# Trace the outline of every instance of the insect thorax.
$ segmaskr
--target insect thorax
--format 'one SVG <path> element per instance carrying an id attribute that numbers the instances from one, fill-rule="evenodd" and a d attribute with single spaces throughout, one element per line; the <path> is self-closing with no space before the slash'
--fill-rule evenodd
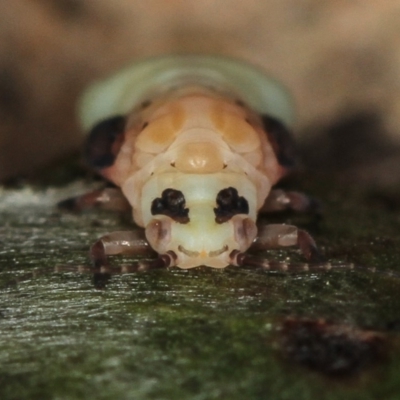
<path id="1" fill-rule="evenodd" d="M 193 93 L 186 91 L 184 96 L 164 102 L 153 110 L 148 110 L 132 117 L 128 124 L 126 141 L 116 162 L 116 167 L 130 164 L 126 172 L 126 179 L 121 182 L 122 191 L 132 204 L 135 222 L 146 228 L 146 234 L 153 247 L 160 253 L 171 251 L 180 255 L 179 267 L 198 266 L 201 258 L 208 266 L 223 267 L 229 263 L 228 256 L 233 249 L 245 251 L 256 235 L 255 222 L 257 214 L 274 181 L 276 172 L 273 153 L 268 161 L 273 168 L 266 169 L 265 156 L 266 144 L 259 132 L 256 117 L 232 101 L 203 93 L 193 89 Z M 176 211 L 176 203 L 164 205 L 163 194 L 167 189 L 179 194 L 188 213 Z M 228 202 L 225 206 L 218 206 L 218 202 Z"/>

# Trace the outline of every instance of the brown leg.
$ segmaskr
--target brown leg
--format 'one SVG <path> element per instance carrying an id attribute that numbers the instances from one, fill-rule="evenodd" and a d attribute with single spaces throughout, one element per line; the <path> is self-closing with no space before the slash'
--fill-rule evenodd
<path id="1" fill-rule="evenodd" d="M 259 212 L 262 213 L 269 213 L 273 212 L 286 211 L 286 210 L 300 212 L 312 213 L 316 213 L 320 212 L 320 205 L 318 201 L 302 193 L 293 191 L 286 191 L 279 189 L 273 189 L 270 193 L 262 207 Z"/>
<path id="2" fill-rule="evenodd" d="M 114 188 L 103 188 L 105 189 L 100 189 L 75 197 L 64 200 L 58 203 L 58 208 L 70 211 L 80 211 L 91 208 L 99 208 L 117 211 L 129 211 L 131 207 L 126 199 L 123 195 L 120 189 Z"/>
<path id="3" fill-rule="evenodd" d="M 155 269 L 160 269 L 167 268 L 173 266 L 175 266 L 176 258 L 176 257 L 175 253 L 171 251 L 164 254 L 159 254 L 157 258 L 153 260 L 147 261 L 140 261 L 138 264 L 138 268 L 137 270 L 141 272 L 150 270 Z"/>
<path id="4" fill-rule="evenodd" d="M 290 264 L 284 262 L 270 261 L 269 260 L 253 256 L 246 253 L 241 253 L 237 251 L 233 251 L 231 255 L 231 265 L 238 266 L 249 266 L 263 269 L 268 271 L 287 272 L 292 272 L 296 273 L 305 272 L 309 272 L 328 271 L 334 268 L 354 269 L 354 265 L 350 264 L 340 264 L 332 265 L 326 262 L 322 262 L 313 264 L 304 263 Z"/>
<path id="5" fill-rule="evenodd" d="M 107 270 L 110 269 L 108 258 L 109 255 L 141 255 L 154 256 L 155 252 L 150 246 L 145 237 L 143 231 L 117 231 L 104 236 L 99 239 L 91 246 L 90 253 L 90 258 L 95 268 L 99 268 Z M 135 268 L 130 268 L 125 271 L 127 272 L 146 271 L 152 269 L 164 268 L 175 265 L 175 255 L 171 252 L 160 255 L 155 259 L 148 261 L 140 261 Z"/>
<path id="6" fill-rule="evenodd" d="M 300 250 L 306 259 L 311 262 L 322 262 L 322 257 L 318 250 L 315 242 L 311 236 L 305 231 L 293 225 L 277 224 L 268 224 L 270 225 L 265 225 L 259 228 L 258 235 L 250 249 L 253 250 L 263 250 L 291 246 L 298 246 Z"/>
<path id="7" fill-rule="evenodd" d="M 251 266 L 260 267 L 268 270 L 285 271 L 289 270 L 294 271 L 325 270 L 331 268 L 330 264 L 326 263 L 318 250 L 314 240 L 307 232 L 292 225 L 276 224 L 264 225 L 259 229 L 258 236 L 250 248 L 250 250 L 263 250 L 291 246 L 298 246 L 305 258 L 314 264 L 310 266 L 309 264 L 295 265 L 290 265 L 280 262 L 271 262 L 266 259 L 259 258 L 237 251 L 232 252 L 231 257 L 231 261 L 232 265 L 241 266 Z"/>
<path id="8" fill-rule="evenodd" d="M 107 255 L 154 255 L 154 252 L 148 243 L 142 231 L 136 230 L 134 231 L 117 231 L 106 235 L 97 240 L 91 247 L 90 252 L 90 258 L 93 263 L 94 267 L 105 267 L 109 266 Z"/>
<path id="9" fill-rule="evenodd" d="M 303 272 L 321 272 L 341 269 L 346 270 L 357 271 L 361 273 L 376 274 L 382 277 L 392 279 L 400 279 L 400 275 L 398 271 L 384 270 L 385 271 L 378 270 L 374 267 L 366 267 L 347 262 L 343 263 L 336 263 L 332 264 L 324 261 L 311 264 L 303 263 L 290 264 L 283 262 L 271 261 L 244 253 L 235 250 L 230 255 L 231 260 L 230 264 L 234 266 L 249 266 L 263 269 L 267 271 L 300 273 Z"/>

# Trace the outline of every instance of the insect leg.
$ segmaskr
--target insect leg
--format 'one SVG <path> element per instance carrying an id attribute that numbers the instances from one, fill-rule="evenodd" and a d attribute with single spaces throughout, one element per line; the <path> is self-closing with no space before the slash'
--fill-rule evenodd
<path id="1" fill-rule="evenodd" d="M 158 258 L 148 261 L 140 261 L 138 264 L 138 268 L 137 270 L 141 272 L 150 270 L 155 269 L 160 269 L 169 267 L 177 265 L 176 264 L 176 260 L 177 258 L 175 253 L 171 251 L 167 251 L 169 252 L 163 254 L 159 254 Z"/>
<path id="2" fill-rule="evenodd" d="M 263 250 L 267 249 L 291 246 L 298 246 L 306 259 L 314 265 L 303 264 L 291 265 L 280 262 L 271 262 L 266 259 L 261 258 L 237 251 L 232 252 L 231 257 L 231 264 L 238 266 L 249 266 L 260 267 L 267 270 L 282 271 L 286 271 L 289 269 L 292 271 L 328 270 L 332 267 L 324 261 L 312 237 L 307 232 L 292 225 L 276 224 L 271 224 L 263 226 L 259 230 L 259 234 L 250 248 L 250 250 Z"/>
<path id="3" fill-rule="evenodd" d="M 96 267 L 104 267 L 109 265 L 107 256 L 112 255 L 149 255 L 154 254 L 154 250 L 152 249 L 144 236 L 143 232 L 137 230 L 135 231 L 116 231 L 101 237 L 90 247 L 90 258 L 95 268 Z"/>
<path id="4" fill-rule="evenodd" d="M 113 232 L 100 238 L 91 246 L 89 254 L 94 267 L 97 268 L 109 268 L 108 255 L 144 255 L 150 256 L 155 254 L 154 250 L 150 246 L 142 231 L 135 230 L 137 231 L 119 231 Z M 175 265 L 176 255 L 172 252 L 167 252 L 150 261 L 140 261 L 134 269 L 129 269 L 129 272 L 142 271 L 164 268 Z"/>
<path id="5" fill-rule="evenodd" d="M 309 233 L 304 230 L 300 229 L 293 225 L 279 224 L 269 224 L 259 227 L 259 228 L 257 237 L 250 248 L 252 250 L 261 250 L 291 246 L 298 246 L 303 255 L 308 261 L 315 262 L 320 262 L 322 258 L 314 240 Z"/>
<path id="6" fill-rule="evenodd" d="M 261 268 L 268 271 L 291 272 L 327 271 L 333 268 L 342 267 L 342 265 L 332 266 L 330 263 L 322 262 L 315 264 L 300 263 L 294 264 L 288 264 L 284 262 L 270 261 L 269 260 L 253 256 L 246 253 L 242 253 L 233 251 L 231 255 L 231 265 L 238 266 L 250 266 L 254 267 Z M 353 265 L 349 266 L 344 266 L 344 268 L 349 269 L 353 269 Z"/>
<path id="7" fill-rule="evenodd" d="M 80 211 L 92 208 L 99 208 L 117 211 L 127 211 L 131 208 L 128 202 L 122 193 L 120 189 L 114 188 L 104 188 L 89 192 L 80 196 L 70 198 L 62 201 L 57 204 L 58 208 L 70 211 Z"/>
<path id="8" fill-rule="evenodd" d="M 289 210 L 293 211 L 302 212 L 316 213 L 320 211 L 320 205 L 318 201 L 313 198 L 306 195 L 302 193 L 294 191 L 285 191 L 281 189 L 273 189 L 270 193 L 262 207 L 259 212 L 262 213 L 266 213 L 282 211 Z"/>
<path id="9" fill-rule="evenodd" d="M 238 266 L 246 266 L 260 267 L 267 270 L 274 271 L 290 271 L 329 270 L 332 266 L 325 262 L 318 249 L 312 237 L 307 232 L 292 225 L 276 224 L 271 224 L 263 226 L 259 229 L 259 233 L 249 250 L 263 250 L 291 246 L 298 246 L 304 257 L 313 265 L 303 264 L 293 264 L 289 265 L 282 262 L 276 262 L 261 258 L 237 251 L 231 252 L 231 264 Z"/>

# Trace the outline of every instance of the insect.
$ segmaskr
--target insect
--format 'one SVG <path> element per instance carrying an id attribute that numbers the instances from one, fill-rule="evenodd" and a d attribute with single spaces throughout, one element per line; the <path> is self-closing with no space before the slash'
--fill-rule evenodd
<path id="1" fill-rule="evenodd" d="M 82 128 L 90 130 L 85 149 L 85 157 L 90 166 L 120 189 L 106 188 L 61 203 L 62 207 L 80 209 L 93 206 L 123 209 L 125 199 L 129 202 L 135 223 L 144 230 L 144 236 L 136 230 L 128 232 L 115 232 L 102 237 L 91 247 L 90 254 L 95 267 L 108 265 L 108 256 L 118 254 L 159 254 L 154 260 L 141 262 L 138 269 L 161 268 L 175 266 L 186 269 L 204 265 L 216 268 L 223 268 L 229 265 L 267 265 L 267 261 L 257 259 L 247 254 L 247 250 L 286 246 L 298 246 L 308 260 L 318 260 L 319 253 L 314 241 L 307 232 L 291 225 L 272 224 L 258 227 L 256 222 L 258 213 L 290 209 L 307 212 L 314 207 L 314 202 L 304 194 L 274 189 L 274 185 L 294 168 L 293 141 L 286 126 L 291 120 L 290 100 L 280 85 L 255 68 L 239 61 L 211 56 L 171 56 L 153 59 L 134 65 L 105 81 L 96 84 L 85 93 L 81 105 Z"/>

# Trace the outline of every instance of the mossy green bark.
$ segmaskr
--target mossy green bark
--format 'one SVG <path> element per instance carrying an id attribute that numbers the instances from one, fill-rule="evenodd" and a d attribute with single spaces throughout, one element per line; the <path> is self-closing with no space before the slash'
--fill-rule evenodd
<path id="1" fill-rule="evenodd" d="M 131 229 L 130 218 L 99 211 L 87 212 L 80 215 L 58 212 L 54 206 L 55 200 L 69 194 L 63 189 L 22 189 L 3 190 L 0 202 L 1 239 L 0 266 L 0 399 L 9 399 L 232 399 L 398 399 L 400 395 L 400 349 L 397 342 L 400 317 L 400 278 L 383 274 L 341 269 L 321 273 L 286 274 L 230 267 L 223 270 L 200 268 L 188 271 L 175 269 L 135 274 L 117 274 L 112 276 L 103 289 L 95 288 L 92 274 L 77 272 L 77 266 L 88 265 L 87 253 L 90 245 L 97 237 L 114 230 Z M 333 264 L 375 267 L 380 271 L 400 271 L 400 214 L 395 202 L 388 204 L 387 198 L 397 198 L 400 189 L 384 195 L 340 186 L 332 180 L 318 179 L 300 185 L 324 202 L 324 212 L 321 221 L 312 217 L 288 215 L 270 218 L 296 224 L 309 230 Z M 334 323 L 382 332 L 388 344 L 388 356 L 374 365 L 367 365 L 348 377 L 332 377 L 294 362 L 286 356 L 280 340 L 282 323 L 287 317 L 330 320 Z M 302 259 L 296 250 L 268 252 L 269 259 L 298 262 Z M 131 263 L 129 259 L 113 258 L 114 265 Z"/>

